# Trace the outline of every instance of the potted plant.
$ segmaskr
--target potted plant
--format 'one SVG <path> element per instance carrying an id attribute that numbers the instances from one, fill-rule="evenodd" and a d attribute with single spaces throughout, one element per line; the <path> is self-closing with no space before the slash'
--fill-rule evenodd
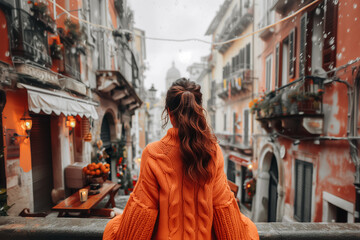
<path id="1" fill-rule="evenodd" d="M 6 189 L 2 188 L 0 188 L 0 216 L 8 216 L 7 212 L 14 204 L 10 206 L 8 205 L 7 204 L 7 198 Z"/>
<path id="2" fill-rule="evenodd" d="M 84 33 L 84 29 L 80 27 L 79 23 L 74 22 L 69 18 L 67 18 L 64 23 L 66 28 L 66 34 L 65 36 L 70 43 L 73 44 L 77 43 L 78 44 L 82 41 L 85 35 Z"/>
<path id="3" fill-rule="evenodd" d="M 55 33 L 56 29 L 56 23 L 52 18 L 50 15 L 50 12 L 48 8 L 48 4 L 43 2 L 39 2 L 35 0 L 30 0 L 32 1 L 28 1 L 28 4 L 32 4 L 32 7 L 29 9 L 32 11 L 33 15 L 34 18 L 48 31 L 52 33 Z"/>

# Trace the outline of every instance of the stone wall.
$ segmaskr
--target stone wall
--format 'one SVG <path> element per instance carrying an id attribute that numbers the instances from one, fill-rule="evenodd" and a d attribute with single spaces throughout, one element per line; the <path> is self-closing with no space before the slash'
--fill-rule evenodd
<path id="1" fill-rule="evenodd" d="M 109 219 L 59 218 L 33 218 L 11 217 L 0 217 L 0 239 L 25 240 L 30 240 L 34 239 L 39 240 L 45 239 L 62 240 L 69 240 L 73 239 L 80 240 L 101 240 L 104 229 Z M 261 240 L 273 240 L 277 239 L 286 240 L 307 240 L 311 239 L 320 240 L 326 239 L 331 240 L 351 240 L 360 239 L 360 223 L 346 224 L 348 223 L 256 223 Z"/>

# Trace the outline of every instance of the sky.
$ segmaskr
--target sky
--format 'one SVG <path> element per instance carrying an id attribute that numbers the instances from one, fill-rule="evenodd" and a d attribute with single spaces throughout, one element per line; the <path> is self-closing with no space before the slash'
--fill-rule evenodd
<path id="1" fill-rule="evenodd" d="M 147 37 L 178 39 L 197 38 L 209 41 L 211 40 L 210 36 L 205 36 L 206 31 L 223 1 L 224 0 L 131 0 L 127 3 L 134 12 L 135 27 L 144 30 Z M 200 62 L 200 57 L 210 55 L 210 45 L 196 41 L 186 42 L 174 42 L 158 41 L 146 39 L 146 60 L 148 67 L 145 73 L 145 88 L 149 89 L 153 83 L 158 92 L 158 94 L 165 91 L 165 79 L 167 70 L 172 66 L 172 62 L 175 61 L 175 66 L 180 72 L 181 76 L 188 77 L 189 75 L 185 68 L 195 62 Z"/>

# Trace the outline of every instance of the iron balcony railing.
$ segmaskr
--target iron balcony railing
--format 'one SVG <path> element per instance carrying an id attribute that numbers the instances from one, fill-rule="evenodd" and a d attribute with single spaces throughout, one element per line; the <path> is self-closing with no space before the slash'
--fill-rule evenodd
<path id="1" fill-rule="evenodd" d="M 253 102 L 251 109 L 256 114 L 258 119 L 268 118 L 293 115 L 316 114 L 323 114 L 322 99 L 324 91 L 324 78 L 309 76 L 299 79 L 284 86 L 261 97 L 257 100 Z"/>
<path id="2" fill-rule="evenodd" d="M 39 23 L 35 18 L 25 11 L 21 9 L 11 9 L 10 37 L 11 49 L 12 56 L 23 58 L 26 60 L 30 60 L 39 64 L 51 67 L 52 62 L 49 54 L 49 50 L 47 36 L 47 32 L 45 29 L 44 25 Z"/>

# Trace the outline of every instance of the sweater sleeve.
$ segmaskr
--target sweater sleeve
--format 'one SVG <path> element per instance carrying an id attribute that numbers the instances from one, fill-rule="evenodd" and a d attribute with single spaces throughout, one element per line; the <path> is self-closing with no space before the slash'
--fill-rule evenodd
<path id="1" fill-rule="evenodd" d="M 218 148 L 218 156 L 216 170 L 216 178 L 214 183 L 213 196 L 214 215 L 213 216 L 213 228 L 218 239 L 224 239 L 228 240 L 232 239 L 237 240 L 258 240 L 259 238 L 256 226 L 253 222 L 241 213 L 238 206 L 233 193 L 231 192 L 230 188 L 227 183 L 227 179 L 224 170 L 224 162 L 220 148 Z"/>
<path id="2" fill-rule="evenodd" d="M 139 179 L 133 192 L 130 196 L 123 213 L 109 221 L 105 229 L 103 236 L 103 240 L 124 239 L 138 239 L 140 240 L 151 239 L 152 234 L 156 221 L 158 213 L 158 199 L 159 187 L 155 176 L 153 173 L 154 161 L 149 154 L 147 149 L 145 149 L 142 156 Z"/>

